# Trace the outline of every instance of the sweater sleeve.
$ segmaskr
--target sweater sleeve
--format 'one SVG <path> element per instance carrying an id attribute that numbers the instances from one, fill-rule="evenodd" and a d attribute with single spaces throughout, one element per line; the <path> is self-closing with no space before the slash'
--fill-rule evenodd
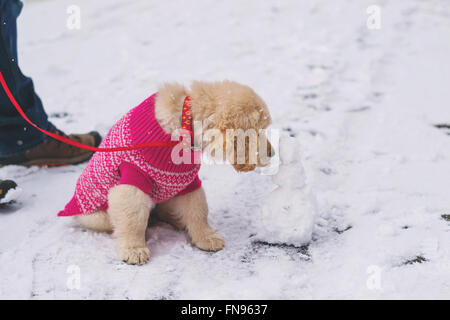
<path id="1" fill-rule="evenodd" d="M 177 194 L 178 195 L 183 195 L 192 192 L 201 187 L 202 183 L 200 179 L 197 173 L 197 175 L 193 181 L 184 189 Z"/>
<path id="2" fill-rule="evenodd" d="M 132 164 L 125 162 L 119 166 L 120 176 L 119 184 L 125 184 L 134 186 L 138 188 L 145 193 L 148 194 L 152 191 L 153 184 L 152 180 L 148 177 L 139 168 Z"/>

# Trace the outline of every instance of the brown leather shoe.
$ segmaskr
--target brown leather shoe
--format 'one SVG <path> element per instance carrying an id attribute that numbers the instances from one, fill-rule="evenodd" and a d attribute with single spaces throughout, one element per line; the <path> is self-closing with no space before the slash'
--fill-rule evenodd
<path id="1" fill-rule="evenodd" d="M 13 165 L 31 166 L 35 165 L 40 166 L 47 166 L 51 167 L 68 165 L 80 163 L 90 159 L 94 152 L 75 147 L 59 141 L 55 139 L 51 139 L 34 148 L 29 150 L 18 156 L 4 159 L 0 159 L 0 166 L 15 164 Z M 101 137 L 99 133 L 95 131 L 90 132 L 87 134 L 75 134 L 65 135 L 61 130 L 56 130 L 56 134 L 64 136 L 87 145 L 97 147 L 101 141 Z"/>

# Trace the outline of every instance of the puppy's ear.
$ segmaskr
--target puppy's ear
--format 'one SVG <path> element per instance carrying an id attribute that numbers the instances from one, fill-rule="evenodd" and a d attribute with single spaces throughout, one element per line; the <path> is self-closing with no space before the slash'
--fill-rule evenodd
<path id="1" fill-rule="evenodd" d="M 236 129 L 248 130 L 249 129 L 256 129 L 260 128 L 261 119 L 263 115 L 258 108 L 251 106 L 239 104 L 239 102 L 230 101 L 227 105 L 221 108 L 216 115 L 216 124 L 221 130 Z"/>

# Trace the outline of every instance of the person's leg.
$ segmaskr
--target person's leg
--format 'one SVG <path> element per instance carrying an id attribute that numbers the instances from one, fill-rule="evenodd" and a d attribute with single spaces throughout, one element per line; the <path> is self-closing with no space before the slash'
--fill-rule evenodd
<path id="1" fill-rule="evenodd" d="M 22 8 L 22 3 L 17 0 L 1 0 L 0 5 L 0 69 L 12 93 L 30 120 L 42 128 L 49 131 L 55 131 L 54 127 L 48 120 L 40 99 L 34 91 L 34 86 L 31 78 L 24 76 L 18 65 L 17 48 L 17 35 L 16 20 Z M 0 87 L 0 158 L 13 157 L 42 143 L 49 138 L 25 122 L 13 106 L 3 89 Z"/>
<path id="2" fill-rule="evenodd" d="M 16 110 L 2 88 L 0 88 L 0 167 L 11 164 L 29 166 L 35 165 L 46 166 L 56 166 L 80 163 L 87 160 L 92 156 L 93 152 L 75 148 L 48 137 L 27 123 Z M 35 92 L 31 78 L 24 76 L 19 67 L 17 53 L 17 35 L 16 20 L 22 8 L 22 3 L 18 0 L 0 0 L 0 69 L 11 92 L 30 120 L 42 129 L 56 133 L 90 146 L 98 146 L 102 140 L 98 132 L 92 131 L 87 134 L 72 134 L 67 136 L 61 131 L 56 129 L 48 120 L 40 99 Z"/>

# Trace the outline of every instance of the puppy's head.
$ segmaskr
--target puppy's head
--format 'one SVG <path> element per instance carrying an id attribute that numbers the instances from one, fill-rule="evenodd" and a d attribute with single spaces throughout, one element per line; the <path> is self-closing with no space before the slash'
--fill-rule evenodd
<path id="1" fill-rule="evenodd" d="M 220 131 L 223 139 L 220 139 L 222 144 L 223 152 L 227 161 L 231 163 L 236 170 L 242 172 L 252 171 L 258 166 L 265 166 L 269 164 L 270 160 L 269 158 L 274 155 L 274 151 L 265 134 L 265 130 L 271 123 L 271 118 L 266 104 L 250 87 L 231 81 L 224 81 L 213 83 L 197 83 L 193 86 L 201 87 L 204 94 L 210 98 L 210 105 L 213 105 L 215 109 L 212 113 L 212 127 Z"/>

